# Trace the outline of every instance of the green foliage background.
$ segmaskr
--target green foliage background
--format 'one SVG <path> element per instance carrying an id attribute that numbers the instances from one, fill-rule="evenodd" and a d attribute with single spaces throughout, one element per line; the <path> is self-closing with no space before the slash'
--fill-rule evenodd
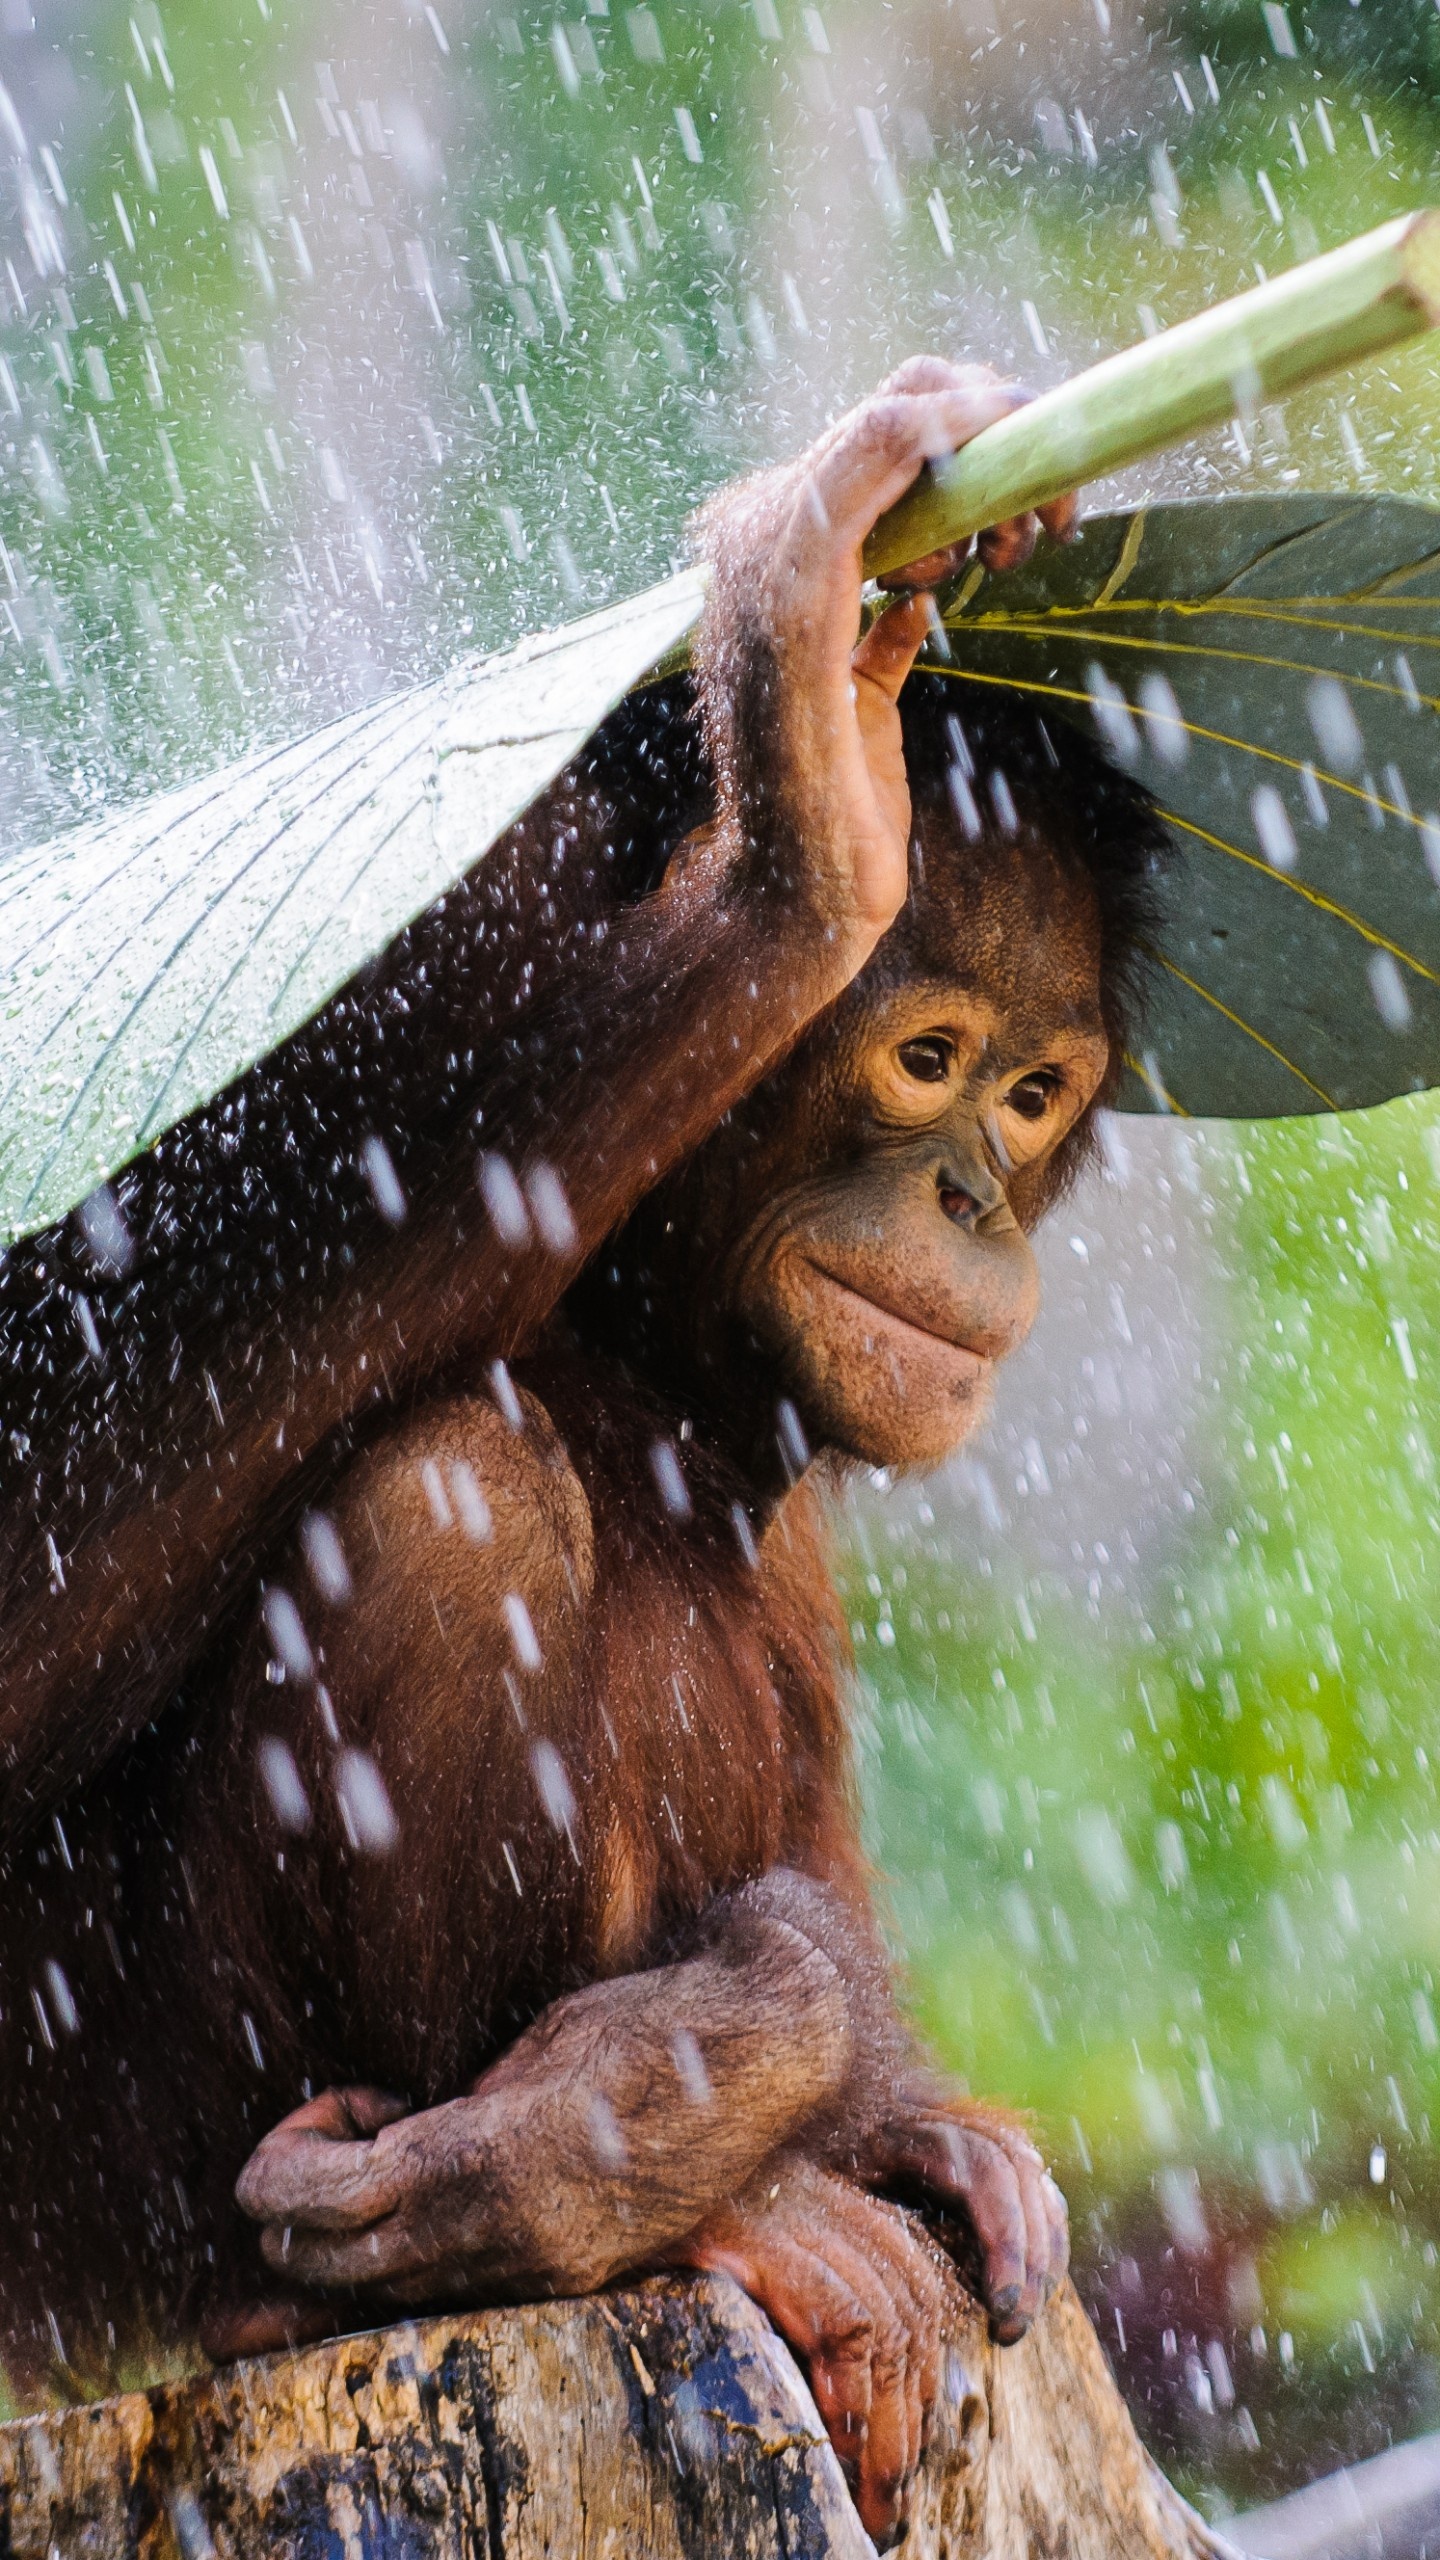
<path id="1" fill-rule="evenodd" d="M 1327 1128 L 1281 1123 L 1208 1151 L 1217 1238 L 1242 1269 L 1220 1426 L 1229 1498 L 1156 1591 L 1141 1634 L 1038 1582 L 975 1586 L 910 1526 L 892 1546 L 881 1511 L 853 1584 L 854 1616 L 874 1705 L 866 1736 L 877 1852 L 891 1875 L 918 2015 L 958 2070 L 1031 2105 L 1060 2157 L 1102 2331 L 1166 2451 L 1195 2485 L 1242 2503 L 1437 2419 L 1440 2063 L 1435 1975 L 1440 1948 L 1435 1631 L 1437 1504 L 1433 1377 L 1440 1348 L 1440 1116 L 1429 1099 Z M 1237 2408 L 1197 2408 L 1182 2369 L 1207 2332 L 1224 2340 Z M 1187 2198 L 1197 2200 L 1209 2236 L 1187 2251 Z"/>
<path id="2" fill-rule="evenodd" d="M 918 344 L 970 345 L 1043 376 L 1413 203 L 1440 199 L 1440 22 L 1433 10 L 1192 0 L 1142 21 L 1077 0 L 987 34 L 983 3 L 655 0 L 652 7 L 345 10 L 314 0 L 171 0 L 162 12 L 117 0 L 4 40 L 14 221 L 0 380 L 2 824 L 16 843 L 544 621 L 641 585 L 676 559 L 689 505 Z M 1258 1127 L 1204 1151 L 1218 1255 L 1235 1274 L 1220 1439 L 1227 1493 L 1149 1600 L 1144 1636 L 1059 1590 L 975 1577 L 959 1547 L 865 1521 L 851 1575 L 869 1693 L 868 1798 L 923 2021 L 972 2081 L 1035 2108 L 1068 2177 L 1083 2265 L 1109 2343 L 1155 2439 L 1205 2496 L 1241 2502 L 1438 2416 L 1440 2192 L 1431 2127 L 1440 2116 L 1435 1676 L 1440 1117 L 1423 1101 L 1347 1126 Z M 1164 486 L 1360 485 L 1440 496 L 1436 355 L 1425 348 L 1170 465 Z"/>

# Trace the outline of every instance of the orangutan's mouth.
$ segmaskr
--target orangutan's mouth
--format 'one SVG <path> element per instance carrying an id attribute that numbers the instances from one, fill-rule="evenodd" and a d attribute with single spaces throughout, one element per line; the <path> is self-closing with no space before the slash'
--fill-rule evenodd
<path id="1" fill-rule="evenodd" d="M 807 1257 L 807 1269 L 823 1291 L 838 1299 L 847 1330 L 863 1321 L 874 1349 L 888 1348 L 904 1355 L 907 1350 L 933 1362 L 939 1353 L 955 1385 L 980 1382 L 991 1365 L 988 1357 L 864 1294 Z"/>

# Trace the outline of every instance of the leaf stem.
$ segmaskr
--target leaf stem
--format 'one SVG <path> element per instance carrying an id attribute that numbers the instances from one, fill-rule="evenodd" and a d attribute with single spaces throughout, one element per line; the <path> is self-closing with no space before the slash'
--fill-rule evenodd
<path id="1" fill-rule="evenodd" d="M 864 552 L 866 573 L 879 577 L 1093 480 L 1405 341 L 1440 323 L 1440 211 L 1408 214 L 1093 366 L 980 433 L 957 453 L 928 467 L 913 489 L 877 523 Z"/>

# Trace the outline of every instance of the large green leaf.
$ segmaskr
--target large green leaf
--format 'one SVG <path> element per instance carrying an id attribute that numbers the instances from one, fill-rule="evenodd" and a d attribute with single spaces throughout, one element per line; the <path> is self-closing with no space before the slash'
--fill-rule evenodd
<path id="1" fill-rule="evenodd" d="M 9 866 L 0 886 L 0 1242 L 47 1225 L 306 1022 L 331 995 L 472 865 L 571 757 L 622 695 L 691 629 L 701 582 L 688 572 L 636 599 L 352 716 L 307 739 L 36 849 Z"/>
<path id="2" fill-rule="evenodd" d="M 1178 845 L 1146 1048 L 1127 1079 L 1124 1107 L 1249 1117 L 1353 1107 L 1440 1082 L 1440 833 L 1440 733 L 1434 689 L 1440 634 L 1440 512 L 1398 500 L 1294 497 L 1204 502 L 1094 519 L 1075 545 L 993 583 L 972 571 L 947 612 L 957 704 L 967 687 L 1002 684 L 1045 696 L 1056 715 L 1123 738 L 1129 703 L 1141 774 L 1157 788 Z M 701 579 L 689 572 L 630 602 L 356 715 L 306 740 L 30 852 L 0 879 L 0 1239 L 47 1225 L 293 1032 L 483 854 L 625 695 L 686 640 L 700 605 Z M 1277 869 L 1275 820 L 1257 815 L 1256 792 L 1270 791 L 1286 814 L 1296 855 Z M 1152 678 L 1163 675 L 1179 705 L 1179 727 L 1143 707 Z M 1363 747 L 1355 763 L 1333 753 L 1347 701 Z M 1344 687 L 1338 724 L 1333 692 L 1316 728 L 1313 686 L 1328 677 Z M 1184 730 L 1183 764 L 1156 752 Z"/>
<path id="3" fill-rule="evenodd" d="M 1092 520 L 1070 551 L 1041 550 L 1026 570 L 991 582 L 972 572 L 946 614 L 957 691 L 1003 683 L 1048 699 L 1057 715 L 1125 741 L 1129 705 L 1139 771 L 1167 813 L 1178 851 L 1145 1050 L 1126 1081 L 1125 1107 L 1247 1118 L 1369 1105 L 1440 1081 L 1440 510 L 1390 498 L 1293 496 L 1170 505 Z M 1169 684 L 1181 722 L 1141 709 L 1156 677 Z M 1183 763 L 1164 756 L 1184 739 Z"/>

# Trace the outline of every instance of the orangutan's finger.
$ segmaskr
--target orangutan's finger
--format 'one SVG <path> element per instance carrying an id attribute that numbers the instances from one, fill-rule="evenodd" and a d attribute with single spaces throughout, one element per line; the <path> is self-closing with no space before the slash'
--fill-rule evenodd
<path id="1" fill-rule="evenodd" d="M 853 675 L 874 685 L 893 703 L 897 698 L 927 637 L 931 617 L 927 597 L 913 594 L 884 610 L 851 656 Z"/>
<path id="2" fill-rule="evenodd" d="M 1024 513 L 986 529 L 978 536 L 977 551 L 986 568 L 994 572 L 1001 572 L 1019 567 L 1032 556 L 1039 534 L 1039 519 L 1032 513 Z"/>
<path id="3" fill-rule="evenodd" d="M 1053 539 L 1065 543 L 1072 541 L 1078 528 L 1079 514 L 1079 498 L 1076 492 L 1070 491 L 1036 510 L 1040 522 Z"/>
<path id="4" fill-rule="evenodd" d="M 435 2252 L 432 2243 L 404 2213 L 391 2213 L 362 2228 L 347 2228 L 315 2222 L 308 2226 L 269 2223 L 260 2233 L 260 2252 L 268 2268 L 287 2281 L 305 2289 L 366 2294 L 418 2275 L 433 2279 Z"/>
<path id="5" fill-rule="evenodd" d="M 1000 391 L 1013 407 L 1029 397 L 1018 384 L 992 367 L 979 362 L 958 362 L 932 354 L 920 354 L 906 359 L 878 387 L 880 393 L 918 394 L 955 391 L 963 393 Z"/>
<path id="6" fill-rule="evenodd" d="M 337 2334 L 342 2323 L 333 2304 L 277 2296 L 206 2313 L 200 2324 L 200 2342 L 206 2355 L 216 2363 L 292 2349 Z"/>
<path id="7" fill-rule="evenodd" d="M 973 544 L 968 541 L 940 549 L 884 575 L 878 582 L 886 591 L 905 592 L 931 590 L 959 574 L 972 555 Z"/>
<path id="8" fill-rule="evenodd" d="M 376 2159 L 375 2133 L 406 2115 L 405 2103 L 376 2090 L 329 2090 L 285 2118 L 260 2143 L 242 2171 L 234 2192 L 243 2212 L 263 2224 L 300 2224 L 325 2229 L 355 2228 L 369 2223 L 393 2205 L 394 2197 Z"/>

